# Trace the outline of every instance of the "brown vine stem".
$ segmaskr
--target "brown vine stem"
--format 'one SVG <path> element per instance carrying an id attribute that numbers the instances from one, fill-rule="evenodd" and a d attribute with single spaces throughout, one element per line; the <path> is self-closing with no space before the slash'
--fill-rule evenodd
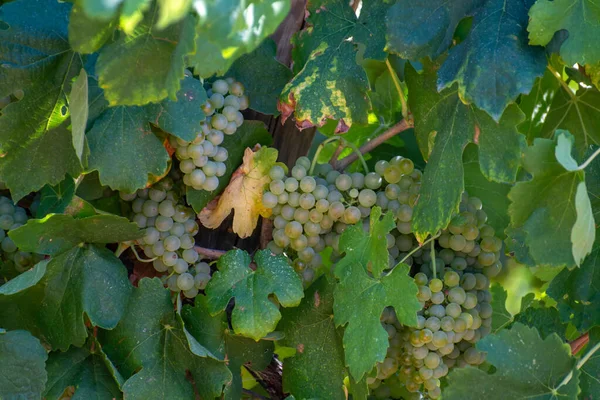
<path id="1" fill-rule="evenodd" d="M 204 257 L 208 259 L 217 259 L 224 255 L 226 252 L 221 250 L 211 249 L 206 248 L 198 246 L 194 246 L 194 250 L 199 254 Z"/>
<path id="2" fill-rule="evenodd" d="M 364 154 L 368 153 L 392 137 L 408 129 L 412 128 L 414 124 L 412 120 L 404 119 L 388 129 L 380 135 L 369 141 L 359 148 L 360 153 Z M 352 163 L 358 159 L 358 154 L 353 153 L 338 161 L 335 166 L 335 169 L 342 170 L 348 167 Z"/>
<path id="3" fill-rule="evenodd" d="M 340 141 L 329 162 L 330 165 L 334 166 L 338 158 L 342 152 L 345 148 L 345 147 L 342 141 Z"/>
<path id="4" fill-rule="evenodd" d="M 589 343 L 589 333 L 585 333 L 576 339 L 569 343 L 569 344 L 571 348 L 571 353 L 574 355 L 578 353 L 583 347 Z"/>

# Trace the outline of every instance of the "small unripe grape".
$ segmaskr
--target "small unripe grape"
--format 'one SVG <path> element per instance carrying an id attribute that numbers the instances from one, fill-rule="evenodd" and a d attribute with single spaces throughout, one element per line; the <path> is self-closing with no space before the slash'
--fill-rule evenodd
<path id="1" fill-rule="evenodd" d="M 213 93 L 209 99 L 209 101 L 212 105 L 214 110 L 222 108 L 224 104 L 224 97 L 222 94 L 218 93 Z"/>
<path id="2" fill-rule="evenodd" d="M 228 93 L 229 89 L 229 85 L 226 81 L 222 79 L 218 79 L 213 82 L 212 87 L 213 93 L 218 93 L 224 95 Z"/>
<path id="3" fill-rule="evenodd" d="M 187 291 L 193 288 L 194 286 L 194 278 L 191 274 L 187 273 L 182 273 L 177 279 L 177 285 L 180 290 Z"/>

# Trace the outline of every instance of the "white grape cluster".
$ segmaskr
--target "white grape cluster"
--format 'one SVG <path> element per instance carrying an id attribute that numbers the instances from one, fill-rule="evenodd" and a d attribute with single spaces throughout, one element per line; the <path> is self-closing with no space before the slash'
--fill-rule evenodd
<path id="1" fill-rule="evenodd" d="M 15 205 L 9 197 L 0 196 L 0 262 L 8 265 L 3 266 L 5 270 L 13 270 L 18 273 L 22 273 L 34 265 L 41 260 L 44 256 L 18 250 L 17 246 L 8 235 L 8 232 L 21 226 L 26 223 L 29 218 L 24 208 Z"/>
<path id="2" fill-rule="evenodd" d="M 330 164 L 316 164 L 314 177 L 309 174 L 311 164 L 308 158 L 300 157 L 291 171 L 291 176 L 286 176 L 284 169 L 279 166 L 274 166 L 269 173 L 272 180 L 267 191 L 263 195 L 262 201 L 264 206 L 272 209 L 274 226 L 273 241 L 267 246 L 276 254 L 284 252 L 294 261 L 294 267 L 302 276 L 305 283 L 310 283 L 316 277 L 316 270 L 323 264 L 319 254 L 327 245 L 333 248 L 332 260 L 339 257 L 339 237 L 346 227 L 363 221 L 368 230 L 368 220 L 372 207 L 379 206 L 385 211 L 392 210 L 398 219 L 398 228 L 402 232 L 411 233 L 410 222 L 420 186 L 421 172 L 415 169 L 411 160 L 401 157 L 396 157 L 391 160 L 377 163 L 375 172 L 364 174 L 359 172 L 349 173 L 342 173 L 333 169 Z M 390 235 L 390 246 L 395 243 Z M 400 256 L 399 251 L 393 256 Z"/>
<path id="3" fill-rule="evenodd" d="M 170 137 L 170 144 L 175 150 L 175 154 L 179 161 L 179 168 L 183 174 L 183 180 L 184 184 L 197 190 L 213 191 L 219 186 L 219 178 L 226 173 L 226 166 L 225 162 L 228 158 L 227 148 L 219 146 L 224 142 L 224 135 L 233 135 L 243 123 L 244 119 L 240 111 L 248 108 L 248 98 L 244 94 L 244 86 L 230 78 L 216 80 L 212 85 L 212 89 L 208 90 L 209 100 L 201 107 L 208 118 L 201 123 L 201 130 L 193 141 L 189 142 L 175 137 Z"/>
<path id="4" fill-rule="evenodd" d="M 148 189 L 142 189 L 133 194 L 120 194 L 122 199 L 131 203 L 133 213 L 132 219 L 140 228 L 145 230 L 142 238 L 137 240 L 135 244 L 142 247 L 146 256 L 151 260 L 156 271 L 164 273 L 163 279 L 170 289 L 177 292 L 182 291 L 185 296 L 189 298 L 195 297 L 199 291 L 204 289 L 211 278 L 209 264 L 199 261 L 199 256 L 195 249 L 195 235 L 199 232 L 199 227 L 195 220 L 195 214 L 191 208 L 185 206 L 181 200 L 176 185 L 171 177 L 167 177 Z"/>

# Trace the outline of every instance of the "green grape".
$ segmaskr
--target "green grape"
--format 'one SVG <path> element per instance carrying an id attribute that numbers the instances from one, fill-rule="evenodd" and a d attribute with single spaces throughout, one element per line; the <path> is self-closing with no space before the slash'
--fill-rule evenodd
<path id="1" fill-rule="evenodd" d="M 355 188 L 353 188 L 348 191 L 349 196 L 354 199 L 355 197 L 356 199 L 359 195 L 359 191 Z"/>
<path id="2" fill-rule="evenodd" d="M 172 227 L 174 222 L 172 218 L 161 215 L 160 215 L 156 217 L 155 224 L 156 229 L 161 232 L 165 232 L 169 231 Z"/>
<path id="3" fill-rule="evenodd" d="M 277 229 L 283 229 L 287 223 L 287 220 L 280 215 L 277 215 L 274 220 L 274 227 Z"/>
<path id="4" fill-rule="evenodd" d="M 329 201 L 325 199 L 320 199 L 316 201 L 315 206 L 315 207 L 317 211 L 324 214 L 325 213 L 329 210 Z"/>
<path id="5" fill-rule="evenodd" d="M 446 332 L 451 331 L 454 329 L 454 318 L 450 316 L 445 316 L 441 318 L 440 322 L 440 326 L 442 330 Z"/>
<path id="6" fill-rule="evenodd" d="M 295 208 L 292 207 L 288 205 L 284 205 L 281 210 L 281 216 L 285 219 L 289 221 L 290 221 L 293 219 L 295 211 Z"/>
<path id="7" fill-rule="evenodd" d="M 288 194 L 288 204 L 293 207 L 299 207 L 300 193 L 296 192 L 292 192 Z"/>
<path id="8" fill-rule="evenodd" d="M 312 192 L 313 196 L 314 195 L 316 200 L 326 199 L 327 195 L 328 195 L 329 191 L 326 186 L 322 185 L 316 185 Z"/>
<path id="9" fill-rule="evenodd" d="M 340 192 L 336 190 L 331 190 L 333 191 L 330 191 L 327 197 L 328 202 L 331 203 L 343 201 L 344 197 Z"/>
<path id="10" fill-rule="evenodd" d="M 385 180 L 390 183 L 394 184 L 398 183 L 401 179 L 402 178 L 402 174 L 401 169 L 397 166 L 393 165 L 389 165 L 385 170 L 383 175 Z"/>
<path id="11" fill-rule="evenodd" d="M 199 258 L 199 256 L 197 252 L 193 249 L 185 249 L 181 254 L 182 259 L 187 263 L 190 264 L 194 264 Z"/>
<path id="12" fill-rule="evenodd" d="M 349 175 L 345 174 L 341 174 L 336 178 L 335 183 L 336 188 L 341 191 L 346 191 L 350 189 L 352 185 L 352 179 Z"/>
<path id="13" fill-rule="evenodd" d="M 290 239 L 286 236 L 285 231 L 282 229 L 278 229 L 273 232 L 273 239 L 276 245 L 283 248 L 288 247 L 290 243 Z"/>
<path id="14" fill-rule="evenodd" d="M 338 171 L 336 170 L 332 170 L 328 172 L 326 176 L 326 181 L 330 184 L 335 184 L 335 182 L 338 176 L 342 174 Z"/>
<path id="15" fill-rule="evenodd" d="M 272 180 L 269 185 L 269 189 L 271 193 L 277 196 L 284 192 L 285 190 L 285 183 L 281 180 Z"/>
<path id="16" fill-rule="evenodd" d="M 214 81 L 212 85 L 212 89 L 214 93 L 218 93 L 224 96 L 224 95 L 228 93 L 229 89 L 229 85 L 225 80 L 221 79 L 218 79 Z M 188 290 L 186 289 L 181 289 L 184 290 Z"/>
<path id="17" fill-rule="evenodd" d="M 414 279 L 417 285 L 419 286 L 423 286 L 427 284 L 429 280 L 425 274 L 423 273 L 417 273 L 414 277 Z"/>
<path id="18" fill-rule="evenodd" d="M 365 186 L 370 189 L 374 190 L 379 188 L 382 184 L 382 180 L 381 176 L 376 173 L 373 172 L 369 173 L 365 176 Z"/>
<path id="19" fill-rule="evenodd" d="M 305 170 L 309 170 L 311 165 L 311 162 L 309 158 L 305 156 L 300 156 L 296 161 L 295 165 L 299 165 L 303 167 L 304 167 Z"/>
<path id="20" fill-rule="evenodd" d="M 320 234 L 321 232 L 321 226 L 317 223 L 312 222 L 308 221 L 308 222 L 304 223 L 304 232 L 305 232 L 307 236 L 316 236 Z"/>
<path id="21" fill-rule="evenodd" d="M 449 243 L 450 247 L 453 250 L 458 252 L 463 250 L 466 245 L 466 240 L 462 235 L 458 234 L 453 234 L 449 239 Z"/>
<path id="22" fill-rule="evenodd" d="M 190 249 L 195 245 L 195 241 L 193 237 L 189 234 L 185 234 L 180 237 L 180 247 L 183 249 Z"/>
<path id="23" fill-rule="evenodd" d="M 276 165 L 270 169 L 269 174 L 270 178 L 273 180 L 282 180 L 285 176 L 285 171 L 282 166 Z"/>
<path id="24" fill-rule="evenodd" d="M 165 272 L 167 271 L 169 267 L 164 264 L 160 258 L 158 258 L 153 261 L 153 266 L 156 271 L 161 272 Z"/>
<path id="25" fill-rule="evenodd" d="M 296 239 L 297 238 L 301 235 L 303 231 L 303 227 L 302 226 L 299 222 L 295 221 L 290 221 L 290 222 L 286 224 L 285 231 L 286 235 L 292 239 Z"/>
<path id="26" fill-rule="evenodd" d="M 460 287 L 453 287 L 453 288 L 449 290 L 447 297 L 449 302 L 456 303 L 460 305 L 463 304 L 466 298 L 466 294 L 464 289 Z"/>
<path id="27" fill-rule="evenodd" d="M 462 309 L 459 304 L 452 302 L 450 302 L 446 307 L 446 315 L 456 319 L 457 318 L 459 317 L 462 311 Z M 448 301 L 452 301 L 449 298 Z"/>
<path id="28" fill-rule="evenodd" d="M 133 222 L 137 224 L 140 229 L 145 228 L 147 225 L 147 217 L 142 214 L 136 214 L 133 218 Z M 0 219 L 0 228 L 4 229 L 2 226 L 1 216 Z M 9 227 L 4 230 L 6 230 L 10 229 L 10 225 Z M 7 216 L 5 217 L 9 217 L 11 216 Z"/>
<path id="29" fill-rule="evenodd" d="M 343 219 L 346 224 L 354 224 L 360 221 L 361 215 L 360 210 L 356 207 L 351 206 L 345 210 L 343 215 Z"/>
<path id="30" fill-rule="evenodd" d="M 278 204 L 283 205 L 287 204 L 288 202 L 289 196 L 287 192 L 284 192 L 278 196 L 277 199 Z"/>
<path id="31" fill-rule="evenodd" d="M 298 180 L 292 177 L 290 177 L 285 180 L 285 190 L 289 192 L 295 192 L 298 190 L 299 184 Z"/>
<path id="32" fill-rule="evenodd" d="M 175 210 L 173 201 L 169 200 L 163 200 L 158 206 L 158 213 L 162 216 L 167 217 L 171 217 L 175 214 Z"/>
<path id="33" fill-rule="evenodd" d="M 451 266 L 453 269 L 461 271 L 467 268 L 467 260 L 461 257 L 457 257 L 451 262 Z"/>
<path id="34" fill-rule="evenodd" d="M 180 275 L 179 275 L 177 279 L 177 285 L 180 290 L 185 291 L 191 290 L 194 286 L 195 280 L 193 276 L 189 273 L 184 273 Z"/>
<path id="35" fill-rule="evenodd" d="M 221 130 L 225 129 L 227 126 L 228 120 L 226 116 L 222 114 L 216 113 L 211 117 L 211 124 L 214 129 Z"/>
<path id="36" fill-rule="evenodd" d="M 146 228 L 145 233 L 143 239 L 144 243 L 151 245 L 157 242 L 160 238 L 160 232 L 153 227 L 150 227 Z"/>
<path id="37" fill-rule="evenodd" d="M 300 165 L 295 165 L 292 169 L 292 178 L 293 176 L 296 180 L 300 180 L 303 178 L 307 175 L 307 170 L 304 166 Z"/>
<path id="38" fill-rule="evenodd" d="M 425 327 L 433 332 L 439 331 L 440 327 L 440 319 L 434 316 L 432 316 L 427 319 L 425 323 Z"/>
<path id="39" fill-rule="evenodd" d="M 263 192 L 262 202 L 265 207 L 273 209 L 271 208 L 275 207 L 278 203 L 278 197 L 272 193 L 270 192 L 265 192 L 264 194 Z"/>
<path id="40" fill-rule="evenodd" d="M 484 275 L 480 273 L 477 273 L 474 275 L 476 279 L 475 289 L 480 290 L 484 290 L 488 288 L 489 286 L 489 279 Z"/>
<path id="41" fill-rule="evenodd" d="M 407 222 L 411 221 L 413 212 L 413 209 L 409 206 L 405 204 L 402 204 L 396 213 L 396 218 L 398 218 L 398 220 L 403 222 Z"/>
<path id="42" fill-rule="evenodd" d="M 419 338 L 421 342 L 425 344 L 430 343 L 433 338 L 433 333 L 430 329 L 426 328 L 423 328 L 419 333 Z"/>
<path id="43" fill-rule="evenodd" d="M 361 190 L 364 186 L 365 180 L 365 175 L 359 172 L 355 172 L 350 174 L 352 181 L 352 186 L 357 189 Z"/>
<path id="44" fill-rule="evenodd" d="M 205 166 L 206 170 L 195 169 L 190 175 L 190 182 L 192 187 L 197 188 L 202 187 L 202 185 L 206 182 L 206 178 L 207 176 L 206 171 L 211 171 L 211 169 Z"/>
<path id="45" fill-rule="evenodd" d="M 225 97 L 224 104 L 225 107 L 231 107 L 237 111 L 240 107 L 240 102 L 238 96 L 233 95 L 229 95 Z"/>
<path id="46" fill-rule="evenodd" d="M 230 84 L 229 89 L 230 93 L 231 93 L 236 96 L 241 97 L 244 93 L 245 88 L 244 87 L 242 83 L 235 81 Z"/>
<path id="47" fill-rule="evenodd" d="M 341 202 L 337 201 L 330 204 L 328 214 L 333 220 L 337 220 L 343 216 L 345 209 L 344 205 Z"/>
<path id="48" fill-rule="evenodd" d="M 309 219 L 311 222 L 318 223 L 323 219 L 323 214 L 316 209 L 312 209 L 309 213 Z"/>
<path id="49" fill-rule="evenodd" d="M 477 260 L 482 266 L 487 267 L 492 265 L 496 261 L 496 257 L 494 253 L 486 252 L 482 252 L 477 256 Z"/>
<path id="50" fill-rule="evenodd" d="M 444 275 L 443 279 L 446 286 L 451 287 L 457 286 L 459 284 L 460 276 L 454 271 L 447 271 Z"/>
<path id="51" fill-rule="evenodd" d="M 466 273 L 464 274 L 463 274 L 460 280 L 460 284 L 462 288 L 466 291 L 468 291 L 474 289 L 476 284 L 476 280 L 475 275 L 474 275 L 470 273 Z"/>
<path id="52" fill-rule="evenodd" d="M 301 260 L 305 262 L 310 262 L 313 258 L 315 256 L 315 252 L 313 248 L 309 247 L 306 247 L 298 252 L 298 255 Z"/>
<path id="53" fill-rule="evenodd" d="M 191 299 L 196 297 L 197 296 L 199 292 L 197 288 L 193 287 L 192 289 L 183 291 L 184 296 Z"/>
<path id="54" fill-rule="evenodd" d="M 397 199 L 401 192 L 401 191 L 400 187 L 396 184 L 390 184 L 386 186 L 385 191 L 385 195 L 389 200 L 393 200 Z"/>
<path id="55" fill-rule="evenodd" d="M 0 246 L 2 250 L 6 253 L 12 253 L 16 251 L 17 247 L 10 237 L 5 237 L 2 241 Z"/>
<path id="56" fill-rule="evenodd" d="M 424 361 L 425 366 L 431 369 L 435 369 L 436 368 L 440 365 L 441 359 L 439 355 L 437 353 L 433 352 L 429 352 L 425 358 Z"/>
<path id="57" fill-rule="evenodd" d="M 316 189 L 316 182 L 314 178 L 310 176 L 306 176 L 300 180 L 300 188 L 302 192 L 309 193 Z"/>
<path id="58" fill-rule="evenodd" d="M 437 305 L 443 303 L 445 299 L 445 297 L 444 293 L 440 291 L 441 292 L 438 292 L 432 293 L 431 300 L 432 303 Z"/>
<path id="59" fill-rule="evenodd" d="M 306 236 L 301 234 L 297 237 L 292 239 L 290 242 L 291 247 L 295 250 L 298 251 L 305 249 L 308 245 L 308 240 Z"/>
<path id="60" fill-rule="evenodd" d="M 188 271 L 189 267 L 188 263 L 184 260 L 180 258 L 178 258 L 175 263 L 172 267 L 174 272 L 178 274 L 180 274 L 184 273 Z"/>
<path id="61" fill-rule="evenodd" d="M 315 197 L 310 193 L 303 193 L 300 197 L 299 201 L 299 205 L 303 208 L 307 210 L 313 208 L 315 204 Z"/>
<path id="62" fill-rule="evenodd" d="M 294 220 L 302 224 L 308 222 L 309 218 L 309 211 L 305 209 L 299 208 L 294 211 Z"/>
<path id="63" fill-rule="evenodd" d="M 477 297 L 475 294 L 471 293 L 467 293 L 466 296 L 465 301 L 462 305 L 463 308 L 469 310 L 474 308 L 477 304 Z"/>
<path id="64" fill-rule="evenodd" d="M 359 203 L 361 206 L 370 208 L 371 207 L 376 203 L 377 197 L 377 196 L 373 190 L 369 189 L 362 189 L 359 194 L 358 199 Z"/>
<path id="65" fill-rule="evenodd" d="M 431 296 L 431 290 L 426 286 L 419 286 L 419 291 L 417 295 L 417 299 L 420 301 L 426 301 L 430 300 Z"/>
<path id="66" fill-rule="evenodd" d="M 383 174 L 387 167 L 388 169 L 389 164 L 387 161 L 383 160 L 379 160 L 375 165 L 375 172 L 381 176 L 385 175 Z"/>
<path id="67" fill-rule="evenodd" d="M 165 248 L 165 250 L 172 252 L 177 251 L 180 247 L 180 242 L 181 244 L 179 237 L 172 235 L 164 239 L 163 244 Z"/>
<path id="68" fill-rule="evenodd" d="M 443 289 L 443 282 L 439 279 L 432 279 L 429 283 L 429 287 L 432 293 L 439 292 Z"/>
<path id="69" fill-rule="evenodd" d="M 170 230 L 169 231 L 170 234 L 175 236 L 178 237 L 182 236 L 185 232 L 185 228 L 183 223 L 174 223 Z"/>
<path id="70" fill-rule="evenodd" d="M 162 241 L 158 241 L 152 245 L 152 253 L 153 253 L 157 256 L 161 256 L 163 255 L 165 251 L 164 246 Z"/>

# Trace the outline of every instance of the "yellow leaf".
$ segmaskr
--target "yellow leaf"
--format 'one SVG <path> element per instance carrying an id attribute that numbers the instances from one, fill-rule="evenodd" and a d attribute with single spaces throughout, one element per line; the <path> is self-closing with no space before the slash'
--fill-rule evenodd
<path id="1" fill-rule="evenodd" d="M 214 201 L 201 211 L 199 219 L 204 226 L 210 229 L 216 229 L 230 213 L 234 210 L 233 230 L 239 237 L 245 238 L 251 235 L 257 224 L 259 215 L 268 218 L 273 211 L 262 204 L 262 197 L 265 186 L 269 184 L 271 180 L 268 174 L 269 170 L 276 164 L 282 164 L 276 162 L 278 154 L 276 149 L 264 147 L 255 152 L 251 148 L 246 148 L 242 164 L 234 173 L 229 183 L 215 205 Z"/>

